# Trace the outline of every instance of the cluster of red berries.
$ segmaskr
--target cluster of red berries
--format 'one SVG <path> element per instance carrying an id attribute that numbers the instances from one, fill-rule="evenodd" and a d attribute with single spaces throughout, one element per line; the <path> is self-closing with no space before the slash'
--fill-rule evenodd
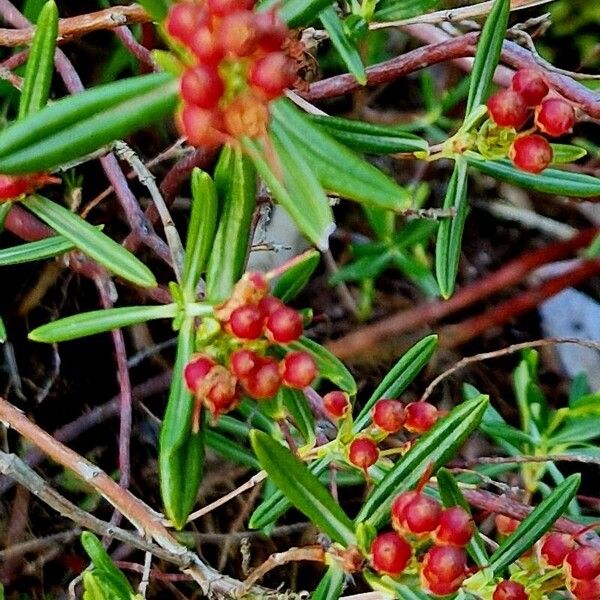
<path id="1" fill-rule="evenodd" d="M 25 194 L 31 193 L 39 188 L 49 184 L 56 184 L 62 182 L 59 178 L 51 176 L 46 173 L 36 173 L 36 174 L 13 176 L 14 175 L 0 175 L 0 202 L 3 201 L 16 199 Z"/>
<path id="2" fill-rule="evenodd" d="M 395 399 L 381 399 L 374 406 L 371 413 L 374 430 L 358 437 L 351 442 L 348 449 L 348 457 L 350 462 L 357 467 L 365 471 L 371 466 L 376 463 L 379 457 L 379 451 L 377 443 L 388 435 L 397 433 L 403 428 L 410 433 L 419 434 L 426 433 L 437 421 L 440 415 L 438 409 L 431 404 L 423 401 L 413 402 L 406 405 Z M 349 407 L 347 396 L 341 392 L 332 392 L 324 397 L 324 406 L 326 413 L 335 420 L 345 416 Z"/>
<path id="3" fill-rule="evenodd" d="M 181 2 L 173 5 L 167 17 L 166 28 L 169 34 L 189 51 L 191 66 L 183 73 L 180 89 L 183 105 L 178 117 L 179 128 L 193 146 L 216 147 L 228 141 L 246 136 L 257 137 L 265 134 L 268 121 L 268 102 L 282 95 L 285 89 L 293 85 L 296 79 L 297 65 L 284 50 L 289 39 L 288 28 L 274 10 L 253 12 L 255 0 L 206 0 Z"/>
<path id="4" fill-rule="evenodd" d="M 215 316 L 220 324 L 222 337 L 217 358 L 207 353 L 194 356 L 186 366 L 184 372 L 186 385 L 194 394 L 197 400 L 198 412 L 201 405 L 206 406 L 215 417 L 234 408 L 244 393 L 257 400 L 272 398 L 282 385 L 301 390 L 310 385 L 317 376 L 317 367 L 311 355 L 303 351 L 288 352 L 283 359 L 278 360 L 273 351 L 298 340 L 303 332 L 303 318 L 299 313 L 268 293 L 269 285 L 264 275 L 257 273 L 247 273 L 236 285 L 231 297 L 224 303 L 215 309 Z M 198 426 L 195 418 L 194 427 Z"/>
<path id="5" fill-rule="evenodd" d="M 433 543 L 418 562 L 423 587 L 434 595 L 443 596 L 454 593 L 458 590 L 471 571 L 468 567 L 465 546 L 469 543 L 475 528 L 472 518 L 463 508 L 456 506 L 444 509 L 437 500 L 417 490 L 403 493 L 396 497 L 392 505 L 392 530 L 378 535 L 371 546 L 371 564 L 377 572 L 394 577 L 400 576 L 408 566 L 413 556 L 413 544 L 421 545 L 429 538 Z"/>
<path id="6" fill-rule="evenodd" d="M 530 111 L 534 108 L 534 121 L 536 129 L 550 137 L 558 137 L 570 132 L 576 121 L 576 114 L 573 105 L 556 94 L 551 93 L 549 85 L 541 73 L 530 69 L 520 69 L 513 77 L 511 87 L 496 93 L 489 98 L 487 106 L 491 118 L 497 126 L 520 130 L 530 117 Z M 553 150 L 547 139 L 529 130 L 518 135 L 513 141 L 509 151 L 509 156 L 517 168 L 532 173 L 538 173 L 547 167 L 553 159 Z"/>

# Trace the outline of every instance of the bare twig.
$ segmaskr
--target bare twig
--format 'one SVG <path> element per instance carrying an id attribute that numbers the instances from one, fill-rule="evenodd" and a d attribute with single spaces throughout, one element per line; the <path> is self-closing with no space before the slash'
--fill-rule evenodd
<path id="1" fill-rule="evenodd" d="M 530 463 L 553 462 L 573 462 L 600 465 L 600 457 L 580 454 L 560 454 L 554 455 L 550 454 L 545 456 L 528 455 L 493 457 L 479 457 L 471 460 L 463 461 L 464 466 L 470 466 L 478 464 L 519 464 Z M 600 349 L 600 343 L 596 346 Z"/>

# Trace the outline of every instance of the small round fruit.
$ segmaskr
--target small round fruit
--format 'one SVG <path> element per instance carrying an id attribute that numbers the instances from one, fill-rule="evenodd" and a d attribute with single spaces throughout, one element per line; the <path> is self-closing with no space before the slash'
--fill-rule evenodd
<path id="1" fill-rule="evenodd" d="M 598 600 L 600 597 L 600 577 L 595 577 L 597 578 L 586 580 L 579 580 L 575 579 L 568 582 L 568 586 L 574 597 L 578 600 Z"/>
<path id="2" fill-rule="evenodd" d="M 280 366 L 284 384 L 290 387 L 298 389 L 303 389 L 311 384 L 314 380 L 317 374 L 317 367 L 312 357 L 307 352 L 299 351 L 289 353 L 282 361 Z"/>
<path id="3" fill-rule="evenodd" d="M 256 32 L 254 28 L 254 16 L 253 12 L 246 10 L 235 10 L 224 15 L 220 24 L 218 35 L 219 42 L 226 54 L 229 53 L 237 57 L 246 57 L 253 53 L 256 49 L 258 44 Z"/>
<path id="4" fill-rule="evenodd" d="M 373 567 L 377 572 L 395 577 L 401 574 L 409 563 L 412 553 L 412 547 L 406 539 L 395 532 L 385 532 L 377 536 L 373 542 L 371 547 L 372 563 Z"/>
<path id="5" fill-rule="evenodd" d="M 205 355 L 196 355 L 191 358 L 184 368 L 184 379 L 187 387 L 192 393 L 196 393 L 202 382 L 211 370 L 216 364 L 214 360 L 210 357 Z"/>
<path id="6" fill-rule="evenodd" d="M 376 444 L 372 439 L 365 437 L 359 437 L 352 441 L 349 447 L 349 460 L 352 464 L 361 469 L 366 471 L 371 466 L 376 463 L 379 457 L 379 450 Z"/>
<path id="7" fill-rule="evenodd" d="M 270 9 L 271 10 L 256 13 L 255 18 L 255 30 L 257 35 L 257 39 L 260 49 L 266 52 L 274 52 L 281 49 L 289 34 L 288 28 L 278 15 L 276 10 Z"/>
<path id="8" fill-rule="evenodd" d="M 281 385 L 282 381 L 277 361 L 270 357 L 265 357 L 260 360 L 259 365 L 246 378 L 242 379 L 242 383 L 249 395 L 256 399 L 267 399 L 273 397 L 278 391 Z"/>
<path id="9" fill-rule="evenodd" d="M 210 388 L 206 393 L 204 399 L 204 403 L 210 411 L 214 418 L 233 409 L 239 400 L 239 395 L 237 387 L 237 379 L 225 368 L 221 366 L 216 366 L 211 373 L 212 384 Z"/>
<path id="10" fill-rule="evenodd" d="M 337 420 L 346 416 L 350 408 L 350 403 L 348 394 L 342 391 L 334 391 L 326 394 L 323 398 L 323 407 L 328 416 L 333 420 Z"/>
<path id="11" fill-rule="evenodd" d="M 538 173 L 542 171 L 552 162 L 553 156 L 552 148 L 546 139 L 538 135 L 524 135 L 516 138 L 512 144 L 509 151 L 509 157 L 518 169 L 532 173 Z"/>
<path id="12" fill-rule="evenodd" d="M 393 501 L 391 506 L 392 526 L 397 532 L 402 533 L 409 531 L 406 522 L 406 508 L 419 493 L 415 491 L 410 491 L 399 494 Z"/>
<path id="13" fill-rule="evenodd" d="M 579 546 L 569 552 L 565 559 L 565 565 L 571 577 L 575 579 L 590 580 L 600 576 L 600 551 L 588 546 Z"/>
<path id="14" fill-rule="evenodd" d="M 206 65 L 212 65 L 216 66 L 220 62 L 224 55 L 224 51 L 219 42 L 215 34 L 208 25 L 202 25 L 195 30 L 189 41 L 189 46 L 192 52 L 201 64 Z"/>
<path id="15" fill-rule="evenodd" d="M 234 375 L 240 379 L 248 377 L 255 369 L 257 369 L 261 362 L 261 357 L 251 350 L 244 349 L 240 349 L 233 352 L 230 357 L 230 368 Z"/>
<path id="16" fill-rule="evenodd" d="M 441 546 L 433 545 L 426 554 L 423 561 L 423 568 L 421 574 L 423 584 L 432 594 L 442 596 L 457 592 L 466 577 L 466 554 L 464 550 L 453 546 Z"/>
<path id="17" fill-rule="evenodd" d="M 276 311 L 276 310 L 285 306 L 283 302 L 279 299 L 273 296 L 266 296 L 259 301 L 258 305 L 265 318 L 265 319 L 271 316 L 272 313 Z"/>
<path id="18" fill-rule="evenodd" d="M 438 527 L 442 511 L 441 506 L 438 501 L 422 493 L 417 493 L 413 499 L 407 504 L 404 511 L 406 528 L 413 534 L 420 535 L 432 532 Z"/>
<path id="19" fill-rule="evenodd" d="M 180 113 L 177 122 L 181 134 L 187 138 L 189 143 L 194 146 L 208 148 L 215 148 L 223 144 L 225 136 L 216 127 L 215 116 L 213 111 L 200 108 L 196 106 L 185 105 Z"/>
<path id="20" fill-rule="evenodd" d="M 525 123 L 528 117 L 527 104 L 520 94 L 510 88 L 494 93 L 488 100 L 487 104 L 488 110 L 493 121 L 498 125 L 504 127 L 511 127 L 515 129 L 521 128 Z"/>
<path id="21" fill-rule="evenodd" d="M 197 6 L 188 2 L 181 2 L 173 5 L 169 11 L 166 22 L 166 28 L 168 33 L 174 38 L 184 43 L 188 43 L 194 33 L 199 21 L 199 11 Z"/>
<path id="22" fill-rule="evenodd" d="M 569 133 L 572 129 L 576 121 L 575 111 L 570 103 L 560 98 L 551 98 L 543 101 L 537 108 L 535 112 L 535 123 L 542 132 L 553 137 L 558 137 Z"/>
<path id="23" fill-rule="evenodd" d="M 303 329 L 303 322 L 302 317 L 298 312 L 291 308 L 286 306 L 282 306 L 274 311 L 268 318 L 265 326 L 267 335 L 272 341 L 282 344 L 287 344 L 295 341 L 301 336 Z"/>
<path id="24" fill-rule="evenodd" d="M 497 531 L 502 535 L 507 536 L 515 532 L 519 525 L 520 525 L 520 521 L 504 515 L 498 514 L 495 518 L 495 523 Z"/>
<path id="25" fill-rule="evenodd" d="M 207 0 L 207 6 L 210 13 L 216 16 L 223 17 L 234 11 L 246 10 L 253 9 L 256 0 Z"/>
<path id="26" fill-rule="evenodd" d="M 505 580 L 497 585 L 492 596 L 492 600 L 528 600 L 529 597 L 523 585 L 517 582 Z"/>
<path id="27" fill-rule="evenodd" d="M 372 421 L 381 430 L 389 434 L 398 433 L 404 424 L 406 417 L 405 409 L 403 403 L 392 399 L 380 399 L 374 406 L 372 412 Z"/>
<path id="28" fill-rule="evenodd" d="M 252 271 L 244 274 L 243 279 L 251 285 L 253 289 L 253 295 L 261 299 L 265 298 L 269 290 L 269 285 L 268 281 L 266 277 L 263 273 L 256 271 Z"/>
<path id="29" fill-rule="evenodd" d="M 536 106 L 542 101 L 549 91 L 549 87 L 542 74 L 538 71 L 531 69 L 520 69 L 514 75 L 512 81 L 512 88 L 521 95 L 526 104 L 531 107 Z"/>
<path id="30" fill-rule="evenodd" d="M 205 109 L 213 109 L 219 102 L 224 92 L 224 84 L 220 77 L 216 68 L 204 65 L 200 65 L 186 71 L 181 80 L 180 87 L 183 100 L 187 103 Z"/>
<path id="31" fill-rule="evenodd" d="M 422 434 L 430 430 L 436 422 L 439 416 L 438 408 L 427 402 L 419 402 L 410 403 L 406 407 L 406 416 L 404 428 L 410 432 Z"/>
<path id="32" fill-rule="evenodd" d="M 252 66 L 249 72 L 248 80 L 251 86 L 267 100 L 271 100 L 282 95 L 284 90 L 292 86 L 297 77 L 295 70 L 295 63 L 285 54 L 281 52 L 272 52 L 257 60 Z"/>
<path id="33" fill-rule="evenodd" d="M 229 327 L 234 335 L 240 339 L 249 340 L 257 339 L 261 336 L 263 327 L 263 316 L 258 306 L 247 304 L 235 309 L 231 314 L 229 322 Z"/>
<path id="34" fill-rule="evenodd" d="M 575 547 L 575 541 L 571 535 L 560 533 L 549 533 L 543 540 L 540 551 L 542 558 L 549 567 L 561 567 L 568 553 Z"/>
<path id="35" fill-rule="evenodd" d="M 456 506 L 445 509 L 441 514 L 439 524 L 433 537 L 438 545 L 450 545 L 460 547 L 464 547 L 470 540 L 474 532 L 474 524 L 470 515 L 461 507 Z"/>

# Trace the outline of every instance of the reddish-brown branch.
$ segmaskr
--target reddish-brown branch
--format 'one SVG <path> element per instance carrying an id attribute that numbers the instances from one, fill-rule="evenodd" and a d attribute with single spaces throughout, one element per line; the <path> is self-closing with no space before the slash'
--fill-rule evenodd
<path id="1" fill-rule="evenodd" d="M 60 19 L 59 24 L 59 41 L 64 41 L 82 36 L 97 30 L 115 29 L 121 26 L 147 22 L 151 19 L 141 6 L 136 5 L 130 6 L 117 6 L 107 9 L 70 18 Z M 31 42 L 36 28 L 29 26 L 24 26 L 20 30 L 8 29 L 0 29 L 0 46 L 13 47 L 27 45 Z M 15 12 L 1 13 L 6 21 L 13 22 Z"/>
<path id="2" fill-rule="evenodd" d="M 431 324 L 501 290 L 520 282 L 530 274 L 532 270 L 544 264 L 562 259 L 590 243 L 597 233 L 598 229 L 588 229 L 568 240 L 553 243 L 534 251 L 529 252 L 508 263 L 497 271 L 467 287 L 460 290 L 448 300 L 422 304 L 412 309 L 401 311 L 390 317 L 376 323 L 360 328 L 345 336 L 328 344 L 328 348 L 343 360 L 363 353 L 367 354 L 378 345 L 407 331 L 413 330 L 426 324 Z"/>

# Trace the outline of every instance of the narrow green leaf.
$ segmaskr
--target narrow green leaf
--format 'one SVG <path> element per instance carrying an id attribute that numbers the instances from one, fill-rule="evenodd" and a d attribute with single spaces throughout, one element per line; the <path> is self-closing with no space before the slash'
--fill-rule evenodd
<path id="1" fill-rule="evenodd" d="M 382 398 L 397 398 L 408 386 L 429 361 L 436 349 L 438 339 L 436 335 L 431 335 L 422 339 L 409 349 L 397 362 L 382 380 L 356 417 L 353 428 L 354 433 L 360 431 L 366 427 L 370 420 L 370 412 L 375 403 Z"/>
<path id="2" fill-rule="evenodd" d="M 28 337 L 33 341 L 49 343 L 53 343 L 80 338 L 157 319 L 167 319 L 174 318 L 179 310 L 176 303 L 160 306 L 131 306 L 87 312 L 63 318 L 43 325 L 31 331 Z"/>
<path id="3" fill-rule="evenodd" d="M 292 417 L 296 426 L 304 438 L 306 445 L 313 445 L 315 440 L 315 426 L 314 415 L 306 398 L 302 391 L 282 386 L 279 392 L 282 397 L 282 403 Z"/>
<path id="4" fill-rule="evenodd" d="M 254 456 L 247 450 L 239 444 L 230 440 L 224 436 L 212 430 L 206 430 L 205 435 L 206 445 L 210 448 L 224 457 L 239 465 L 246 466 L 256 470 L 261 470 L 260 465 Z"/>
<path id="5" fill-rule="evenodd" d="M 441 498 L 445 507 L 459 506 L 471 514 L 470 508 L 460 489 L 451 473 L 446 468 L 441 468 L 437 474 L 437 481 Z M 468 552 L 475 562 L 480 567 L 488 566 L 489 560 L 485 545 L 477 528 L 475 527 L 473 536 L 467 547 Z"/>
<path id="6" fill-rule="evenodd" d="M 2 344 L 6 342 L 8 338 L 6 328 L 3 320 L 0 316 L 0 344 Z"/>
<path id="7" fill-rule="evenodd" d="M 491 10 L 484 25 L 477 47 L 474 64 L 470 78 L 470 84 L 466 110 L 467 117 L 487 99 L 495 71 L 498 64 L 507 27 L 510 10 L 510 0 L 495 0 Z"/>
<path id="8" fill-rule="evenodd" d="M 314 250 L 310 250 L 301 255 L 300 260 L 281 275 L 272 286 L 272 294 L 280 299 L 284 302 L 288 302 L 294 298 L 305 286 L 309 281 L 320 261 L 320 255 L 318 251 Z"/>
<path id="9" fill-rule="evenodd" d="M 254 430 L 250 433 L 251 445 L 259 461 L 272 480 L 287 497 L 297 509 L 304 513 L 318 528 L 333 540 L 346 546 L 353 545 L 356 541 L 352 522 L 327 490 L 302 462 L 287 449 L 264 432 Z"/>
<path id="10" fill-rule="evenodd" d="M 243 274 L 248 250 L 251 219 L 255 206 L 256 184 L 256 175 L 250 159 L 238 149 L 224 148 L 221 159 L 229 164 L 227 189 L 220 199 L 221 205 L 217 230 L 208 261 L 206 272 L 206 297 L 212 302 L 223 301 L 229 297 L 235 284 Z M 221 194 L 217 179 L 217 188 Z"/>
<path id="11" fill-rule="evenodd" d="M 6 219 L 12 207 L 12 202 L 5 202 L 0 205 L 0 234 L 4 230 Z"/>
<path id="12" fill-rule="evenodd" d="M 315 590 L 310 596 L 311 600 L 338 600 L 342 594 L 346 583 L 346 574 L 342 568 L 334 563 L 328 567 L 328 569 Z"/>
<path id="13" fill-rule="evenodd" d="M 284 184 L 290 194 L 277 199 L 287 211 L 303 234 L 323 252 L 329 248 L 329 237 L 335 228 L 333 214 L 327 197 L 314 173 L 297 147 L 296 143 L 278 123 L 274 121 L 271 125 L 271 136 L 283 174 Z M 287 203 L 287 198 L 291 198 L 292 203 Z"/>
<path id="14" fill-rule="evenodd" d="M 375 527 L 379 527 L 388 519 L 391 505 L 396 495 L 415 486 L 427 468 L 433 467 L 434 472 L 454 456 L 467 438 L 478 427 L 488 403 L 486 395 L 464 402 L 456 407 L 445 417 L 439 420 L 431 430 L 420 438 L 406 455 L 400 459 L 375 487 L 363 505 L 356 518 L 356 523 L 365 522 Z"/>
<path id="15" fill-rule="evenodd" d="M 27 62 L 19 106 L 18 119 L 21 119 L 42 109 L 47 103 L 50 91 L 54 66 L 54 57 L 58 27 L 58 10 L 54 0 L 48 0 L 44 5 L 38 17 L 35 32 Z"/>
<path id="16" fill-rule="evenodd" d="M 537 174 L 532 174 L 515 168 L 508 159 L 492 160 L 484 159 L 479 155 L 468 151 L 465 155 L 469 164 L 478 170 L 499 180 L 539 192 L 574 197 L 592 197 L 600 195 L 600 178 L 590 176 L 584 174 L 549 168 Z"/>
<path id="17" fill-rule="evenodd" d="M 361 281 L 365 279 L 375 278 L 382 274 L 391 264 L 395 254 L 393 250 L 389 249 L 377 255 L 363 256 L 352 262 L 341 267 L 329 277 L 328 283 L 333 286 L 341 282 Z"/>
<path id="18" fill-rule="evenodd" d="M 282 20 L 287 23 L 290 27 L 298 27 L 303 25 L 307 25 L 314 21 L 322 10 L 331 3 L 331 0 L 284 0 L 284 3 L 279 0 L 268 0 L 260 4 L 260 10 L 266 10 L 275 7 L 279 8 L 278 13 Z"/>
<path id="19" fill-rule="evenodd" d="M 321 345 L 306 337 L 302 336 L 298 341 L 289 344 L 290 350 L 299 350 L 308 352 L 314 359 L 317 365 L 320 376 L 328 379 L 341 389 L 351 395 L 355 395 L 357 390 L 356 383 L 352 375 L 341 361 Z"/>
<path id="20" fill-rule="evenodd" d="M 184 384 L 183 371 L 194 351 L 195 326 L 193 318 L 185 318 L 179 332 L 176 358 L 173 370 L 173 377 L 167 407 L 161 428 L 159 446 L 159 468 L 161 493 L 166 514 L 178 530 L 182 529 L 196 502 L 199 487 L 201 482 L 204 459 L 204 426 L 203 421 L 198 433 L 192 433 L 192 422 L 194 399 Z"/>
<path id="21" fill-rule="evenodd" d="M 273 117 L 288 133 L 296 142 L 297 146 L 325 189 L 346 198 L 392 210 L 401 210 L 411 205 L 411 197 L 407 190 L 396 184 L 391 178 L 375 167 L 358 156 L 348 148 L 336 140 L 311 121 L 286 99 L 275 101 L 271 106 Z"/>
<path id="22" fill-rule="evenodd" d="M 448 185 L 443 207 L 447 209 L 454 208 L 456 212 L 454 216 L 443 220 L 439 225 L 436 247 L 436 275 L 441 294 L 445 298 L 450 297 L 454 290 L 456 277 L 458 270 L 464 228 L 468 212 L 467 193 L 468 182 L 467 163 L 461 158 L 457 158 L 451 178 Z"/>
<path id="23" fill-rule="evenodd" d="M 167 15 L 171 0 L 138 0 L 138 2 L 153 19 L 155 21 L 160 22 L 164 20 Z"/>
<path id="24" fill-rule="evenodd" d="M 348 36 L 345 30 L 343 22 L 341 21 L 332 5 L 330 5 L 318 14 L 321 22 L 329 35 L 330 40 L 336 50 L 339 54 L 348 69 L 355 77 L 359 84 L 364 85 L 367 83 L 367 79 L 364 66 L 359 52 L 354 43 Z"/>
<path id="25" fill-rule="evenodd" d="M 573 162 L 587 155 L 587 150 L 579 146 L 568 144 L 562 144 L 552 143 L 551 145 L 553 152 L 553 157 L 552 164 L 564 164 Z"/>
<path id="26" fill-rule="evenodd" d="M 382 21 L 401 20 L 426 13 L 441 4 L 441 0 L 382 0 L 377 6 L 377 10 L 375 14 L 375 18 Z"/>
<path id="27" fill-rule="evenodd" d="M 151 271 L 136 257 L 88 222 L 61 206 L 41 196 L 37 195 L 29 197 L 21 203 L 57 232 L 70 241 L 80 250 L 117 275 L 142 287 L 154 287 L 158 284 Z"/>
<path id="28" fill-rule="evenodd" d="M 19 264 L 55 257 L 70 251 L 75 248 L 74 244 L 70 241 L 62 236 L 53 236 L 48 238 L 22 244 L 0 250 L 0 266 Z"/>
<path id="29" fill-rule="evenodd" d="M 410 133 L 398 126 L 382 126 L 349 119 L 317 115 L 308 115 L 308 119 L 320 127 L 337 140 L 356 151 L 375 154 L 385 154 L 407 152 L 425 151 L 429 148 L 427 141 L 420 137 Z"/>
<path id="30" fill-rule="evenodd" d="M 15 123 L 0 133 L 0 172 L 9 174 L 28 173 L 49 170 L 89 154 L 118 139 L 126 136 L 141 128 L 157 123 L 175 110 L 178 94 L 178 84 L 171 74 L 159 73 L 116 82 L 88 90 L 62 99 Z"/>
<path id="31" fill-rule="evenodd" d="M 193 300 L 202 271 L 206 265 L 213 244 L 217 223 L 217 217 L 218 201 L 215 184 L 207 173 L 196 168 L 192 172 L 191 182 L 192 198 L 190 221 L 188 228 L 185 256 L 183 268 L 182 283 L 185 295 Z"/>
<path id="32" fill-rule="evenodd" d="M 510 535 L 490 557 L 489 566 L 495 575 L 498 575 L 541 538 L 544 533 L 550 529 L 556 520 L 560 517 L 576 494 L 581 478 L 581 474 L 573 474 L 554 489 L 552 493 L 541 502 L 521 523 L 514 533 Z"/>

